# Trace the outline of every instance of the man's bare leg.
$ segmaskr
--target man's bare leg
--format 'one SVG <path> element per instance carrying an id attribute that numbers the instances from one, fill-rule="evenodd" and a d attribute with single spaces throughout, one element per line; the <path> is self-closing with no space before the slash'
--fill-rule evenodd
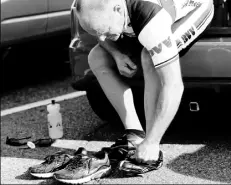
<path id="1" fill-rule="evenodd" d="M 154 113 L 156 110 L 156 106 L 158 99 L 160 88 L 161 85 L 160 82 L 158 75 L 157 75 L 155 67 L 152 61 L 151 57 L 144 56 L 143 51 L 141 56 L 144 78 L 145 85 L 144 98 L 144 106 L 146 122 L 146 131 L 147 133 L 150 128 L 151 130 L 151 124 L 155 118 L 152 116 L 156 115 Z M 159 145 L 160 144 L 156 143 L 155 148 L 152 149 L 156 151 L 154 154 L 156 156 L 154 157 L 157 161 L 160 148 L 159 150 Z"/>
<path id="2" fill-rule="evenodd" d="M 115 64 L 114 60 L 110 54 L 103 48 L 101 46 L 97 45 L 92 50 L 89 55 L 88 60 L 91 69 L 96 77 L 104 92 L 107 97 L 117 112 L 121 119 L 126 130 L 127 129 L 135 129 L 143 131 L 143 129 L 138 118 L 134 105 L 133 96 L 132 92 L 130 87 L 121 80 L 119 74 L 117 74 L 114 70 L 116 64 Z"/>
<path id="3" fill-rule="evenodd" d="M 180 98 L 183 92 L 183 85 L 179 63 L 179 61 L 176 61 L 168 66 L 166 66 L 170 74 L 166 78 L 165 80 L 161 79 L 154 65 L 151 57 L 145 48 L 142 52 L 142 58 L 141 56 L 145 83 L 145 91 L 144 100 L 146 123 L 146 137 L 152 139 L 148 141 L 150 147 L 144 147 L 144 150 L 148 150 L 151 151 L 153 160 L 157 160 L 159 155 L 159 146 L 162 138 L 178 109 L 180 102 Z M 171 84 L 167 90 L 163 87 L 167 84 L 163 84 L 163 81 L 167 81 Z M 174 97 L 179 101 L 172 100 L 170 94 L 174 95 Z M 175 77 L 173 74 L 171 77 L 171 71 L 174 71 Z M 162 98 L 164 93 L 165 98 Z M 162 104 L 168 104 L 169 106 L 164 105 Z"/>

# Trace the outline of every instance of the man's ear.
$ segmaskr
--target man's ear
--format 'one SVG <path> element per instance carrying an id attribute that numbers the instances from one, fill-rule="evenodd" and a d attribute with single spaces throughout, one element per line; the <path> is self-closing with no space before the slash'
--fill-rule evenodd
<path id="1" fill-rule="evenodd" d="M 122 8 L 120 5 L 115 5 L 113 9 L 114 11 L 115 12 L 119 12 L 117 13 L 122 14 L 123 13 Z"/>

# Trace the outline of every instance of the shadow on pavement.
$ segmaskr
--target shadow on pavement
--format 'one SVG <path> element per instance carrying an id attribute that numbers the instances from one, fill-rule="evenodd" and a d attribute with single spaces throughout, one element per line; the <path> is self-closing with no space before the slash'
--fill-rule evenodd
<path id="1" fill-rule="evenodd" d="M 16 177 L 15 179 L 23 180 L 34 181 L 32 180 L 37 180 L 39 179 L 32 176 L 27 172 L 25 172 L 25 173 L 21 175 Z M 59 182 L 52 178 L 48 178 L 50 179 L 44 179 L 42 180 L 44 181 L 37 183 L 42 185 L 44 184 L 55 185 L 59 184 L 57 185 L 63 185 L 63 183 Z"/>
<path id="2" fill-rule="evenodd" d="M 215 144 L 209 144 L 204 147 L 193 153 L 185 153 L 179 156 L 178 157 L 167 164 L 167 167 L 173 171 L 187 176 L 192 176 L 198 178 L 205 179 L 213 181 L 229 183 L 231 183 L 231 147 L 230 143 L 222 144 L 219 143 Z"/>
<path id="3" fill-rule="evenodd" d="M 223 130 L 223 132 L 216 132 L 211 126 L 211 129 L 207 128 L 207 133 L 202 130 L 200 132 L 197 128 L 198 125 L 195 124 L 196 128 L 188 130 L 184 129 L 180 129 L 180 126 L 174 125 L 168 130 L 163 138 L 161 143 L 164 148 L 164 145 L 175 145 L 188 146 L 203 145 L 203 147 L 199 149 L 195 152 L 183 153 L 169 161 L 164 165 L 169 169 L 178 174 L 194 177 L 201 179 L 209 180 L 217 182 L 231 183 L 231 135 L 227 132 Z M 123 127 L 115 123 L 105 125 L 93 134 L 85 137 L 84 139 L 91 141 L 113 141 L 120 136 L 123 132 Z M 124 178 L 123 174 L 117 170 L 114 165 L 112 174 L 109 178 Z"/>
<path id="4" fill-rule="evenodd" d="M 42 180 L 44 181 L 37 183 L 42 185 L 44 184 L 55 185 L 59 184 L 57 185 L 64 185 L 64 183 L 59 182 L 52 178 L 48 178 L 50 179 L 44 179 Z M 39 179 L 32 176 L 27 172 L 25 172 L 25 173 L 21 175 L 16 177 L 16 179 L 23 180 L 34 181 L 32 180 L 37 180 Z"/>
<path id="5" fill-rule="evenodd" d="M 30 175 L 28 171 L 27 171 L 22 174 L 16 177 L 15 179 L 23 180 L 34 181 L 32 180 L 37 180 L 37 178 L 36 178 L 31 175 Z"/>

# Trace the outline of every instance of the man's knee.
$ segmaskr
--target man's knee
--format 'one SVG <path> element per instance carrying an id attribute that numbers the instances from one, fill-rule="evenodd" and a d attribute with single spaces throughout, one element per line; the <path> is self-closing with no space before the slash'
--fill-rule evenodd
<path id="1" fill-rule="evenodd" d="M 90 52 L 88 56 L 88 63 L 92 71 L 93 70 L 94 70 L 100 67 L 111 67 L 112 65 L 112 58 L 109 53 L 98 44 L 90 51 Z"/>
<path id="2" fill-rule="evenodd" d="M 156 69 L 155 68 L 155 67 L 152 59 L 148 51 L 144 48 L 142 51 L 141 56 L 141 60 L 142 66 L 144 73 L 150 72 Z"/>

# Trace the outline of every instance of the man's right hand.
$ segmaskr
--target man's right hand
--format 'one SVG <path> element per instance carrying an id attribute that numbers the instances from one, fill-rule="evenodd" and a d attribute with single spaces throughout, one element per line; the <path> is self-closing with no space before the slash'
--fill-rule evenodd
<path id="1" fill-rule="evenodd" d="M 119 54 L 121 55 L 117 56 L 114 58 L 116 62 L 117 66 L 118 69 L 120 74 L 126 77 L 130 77 L 130 78 L 134 76 L 137 71 L 137 67 L 131 60 L 128 56 L 124 54 Z"/>

